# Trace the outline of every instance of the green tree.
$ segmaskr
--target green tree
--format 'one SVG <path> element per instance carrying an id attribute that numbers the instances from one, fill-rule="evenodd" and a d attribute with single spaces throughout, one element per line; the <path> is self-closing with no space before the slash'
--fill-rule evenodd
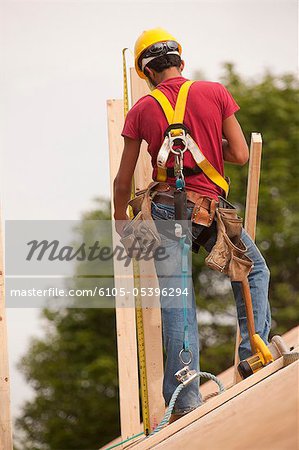
<path id="1" fill-rule="evenodd" d="M 299 280 L 297 275 L 299 262 L 298 247 L 299 239 L 297 231 L 299 227 L 298 189 L 299 169 L 299 118 L 297 113 L 299 100 L 299 88 L 297 79 L 292 75 L 274 76 L 267 72 L 259 81 L 245 80 L 236 73 L 233 65 L 228 63 L 224 67 L 224 74 L 221 80 L 233 95 L 240 107 L 240 111 L 236 113 L 249 145 L 251 132 L 261 132 L 263 140 L 262 160 L 256 241 L 266 260 L 271 272 L 270 293 L 270 300 L 272 311 L 272 334 L 281 334 L 298 324 L 299 314 Z M 218 274 L 212 273 L 204 266 L 203 255 L 194 258 L 193 269 L 196 291 L 199 295 L 197 301 L 200 312 L 206 317 L 208 311 L 208 320 L 200 324 L 202 351 L 201 360 L 203 369 L 215 372 L 231 365 L 233 356 L 234 332 L 231 324 L 234 314 L 234 302 L 230 290 L 225 289 L 225 278 Z M 230 195 L 230 201 L 239 206 L 242 217 L 244 213 L 248 166 L 242 167 L 226 164 L 226 173 L 232 180 Z"/>
<path id="2" fill-rule="evenodd" d="M 119 434 L 115 326 L 114 311 L 110 309 L 67 309 L 57 311 L 45 310 L 43 316 L 47 332 L 43 339 L 35 339 L 20 365 L 28 381 L 35 389 L 35 398 L 25 403 L 17 425 L 21 432 L 21 450 L 95 449 Z M 299 317 L 298 238 L 298 181 L 299 176 L 298 137 L 299 133 L 297 109 L 299 92 L 298 83 L 292 75 L 277 77 L 267 73 L 259 82 L 245 80 L 238 75 L 231 64 L 227 64 L 224 69 L 223 82 L 235 97 L 241 108 L 237 114 L 248 141 L 253 130 L 263 134 L 263 154 L 257 230 L 257 242 L 265 257 L 271 270 L 270 298 L 273 316 L 273 333 L 282 333 L 296 325 Z M 235 325 L 235 309 L 228 279 L 204 266 L 204 254 L 194 256 L 193 273 L 199 311 L 201 344 L 201 365 L 204 370 L 218 373 L 230 366 L 233 360 Z M 232 179 L 230 201 L 239 205 L 242 213 L 245 201 L 247 168 L 227 165 L 226 172 Z M 84 216 L 79 232 L 80 236 L 90 235 L 89 219 L 105 219 L 109 217 L 108 203 L 103 202 L 97 210 Z M 86 286 L 88 279 L 77 279 L 77 286 Z"/>
<path id="3" fill-rule="evenodd" d="M 21 450 L 96 449 L 119 433 L 117 362 L 116 348 L 115 311 L 111 309 L 74 308 L 57 310 L 45 309 L 42 314 L 45 325 L 46 333 L 42 339 L 34 339 L 28 352 L 21 361 L 20 365 L 27 380 L 35 392 L 35 399 L 25 403 L 21 417 L 16 421 L 17 428 L 21 430 L 20 437 L 20 446 Z M 78 230 L 81 243 L 91 240 L 94 228 L 90 226 L 91 220 L 104 220 L 110 217 L 110 204 L 105 200 L 99 204 L 99 210 L 84 215 L 81 226 Z M 88 288 L 88 278 L 77 278 L 75 288 Z"/>
<path id="4" fill-rule="evenodd" d="M 235 73 L 233 65 L 227 63 L 224 82 L 238 100 L 241 107 L 238 116 L 248 139 L 251 131 L 261 131 L 263 138 L 263 151 L 257 232 L 257 242 L 263 253 L 269 265 L 271 272 L 270 297 L 273 316 L 273 332 L 282 333 L 298 324 L 299 312 L 299 280 L 297 275 L 299 266 L 298 250 L 299 240 L 298 232 L 299 222 L 299 205 L 298 201 L 299 173 L 299 118 L 298 114 L 299 98 L 299 87 L 298 80 L 293 76 L 289 74 L 277 77 L 267 73 L 259 83 L 250 83 L 246 85 Z M 233 178 L 237 170 L 232 166 L 229 172 Z M 236 191 L 235 196 L 242 196 L 242 191 Z"/>

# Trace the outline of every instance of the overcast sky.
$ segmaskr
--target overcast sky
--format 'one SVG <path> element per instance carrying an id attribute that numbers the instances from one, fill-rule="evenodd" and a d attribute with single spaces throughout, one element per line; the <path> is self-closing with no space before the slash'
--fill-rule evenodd
<path id="1" fill-rule="evenodd" d="M 121 49 L 127 46 L 133 50 L 135 39 L 144 29 L 161 26 L 169 30 L 182 43 L 186 77 L 191 77 L 198 68 L 212 81 L 218 81 L 222 72 L 222 62 L 233 61 L 238 72 L 247 77 L 257 79 L 268 69 L 277 74 L 287 72 L 298 73 L 298 16 L 296 0 L 212 0 L 187 2 L 183 1 L 119 2 L 85 1 L 2 0 L 0 7 L 1 102 L 0 107 L 1 147 L 1 183 L 2 219 L 79 219 L 81 213 L 93 207 L 92 199 L 100 195 L 109 197 L 109 168 L 107 138 L 106 99 L 122 97 L 122 68 Z M 42 332 L 37 310 L 11 310 L 8 316 L 13 412 L 17 414 L 20 403 L 30 392 L 15 367 L 16 362 L 27 348 L 29 336 Z"/>

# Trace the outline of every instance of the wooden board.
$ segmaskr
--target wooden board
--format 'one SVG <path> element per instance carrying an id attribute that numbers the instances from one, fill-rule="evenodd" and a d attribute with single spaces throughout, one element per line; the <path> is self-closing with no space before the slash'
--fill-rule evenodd
<path id="1" fill-rule="evenodd" d="M 216 425 L 214 428 L 214 423 L 211 417 L 210 413 L 225 404 L 230 405 L 232 400 L 233 399 L 254 386 L 251 392 L 255 392 L 256 388 L 255 385 L 266 379 L 282 369 L 284 372 L 287 369 L 283 367 L 283 358 L 280 358 L 275 361 L 256 373 L 250 377 L 235 385 L 220 395 L 211 399 L 206 403 L 180 419 L 164 428 L 157 434 L 133 444 L 132 448 L 140 450 L 147 450 L 153 448 L 162 441 L 165 446 L 165 440 L 176 433 L 207 415 L 212 420 L 209 420 L 210 426 L 211 429 L 211 422 L 213 422 L 213 432 L 218 429 Z M 288 396 L 293 396 L 292 392 L 289 386 Z M 242 404 L 243 410 L 246 410 L 246 404 Z M 260 427 L 260 421 L 255 426 Z M 194 439 L 189 436 L 190 442 Z M 174 447 L 172 448 L 176 449 L 179 447 Z"/>
<path id="2" fill-rule="evenodd" d="M 137 350 L 136 331 L 136 320 L 135 313 L 134 298 L 132 294 L 128 294 L 125 296 L 116 296 L 116 326 L 117 332 L 118 366 L 120 409 L 121 435 L 123 440 L 131 436 L 140 432 L 140 418 L 139 395 Z M 114 213 L 113 206 L 113 182 L 118 170 L 123 149 L 123 140 L 121 136 L 121 132 L 124 120 L 123 115 L 123 101 L 119 100 L 108 100 L 107 105 L 110 163 L 111 199 L 112 218 Z M 120 293 L 119 288 L 125 288 L 126 292 L 132 292 L 134 287 L 134 282 L 132 265 L 125 267 L 123 261 L 119 261 L 114 257 L 114 276 L 115 286 Z M 118 235 L 113 229 L 113 244 L 114 248 L 120 244 Z"/>
<path id="3" fill-rule="evenodd" d="M 160 303 L 158 297 L 143 297 L 143 321 L 145 345 L 146 364 L 150 425 L 152 430 L 155 428 L 163 417 L 165 410 L 165 405 L 162 393 L 163 373 L 163 352 Z M 152 180 L 152 167 L 150 157 L 147 151 L 147 145 L 143 141 L 141 148 L 139 159 L 138 159 L 134 176 L 136 192 L 147 187 Z M 144 288 L 152 287 L 154 288 L 159 286 L 153 260 L 147 261 L 140 260 L 139 264 L 140 270 L 140 285 Z M 145 81 L 139 78 L 134 68 L 130 70 L 132 106 L 143 96 L 150 92 Z"/>
<path id="4" fill-rule="evenodd" d="M 260 133 L 252 133 L 251 136 L 250 152 L 247 185 L 247 192 L 245 213 L 244 226 L 250 237 L 255 240 L 257 216 L 258 199 L 260 175 L 260 171 L 262 147 L 262 138 Z M 234 362 L 235 369 L 234 382 L 240 382 L 241 378 L 238 372 L 237 367 L 240 361 L 239 359 L 238 350 L 241 340 L 241 336 L 239 327 L 237 323 L 235 351 L 235 364 Z"/>
<path id="5" fill-rule="evenodd" d="M 268 450 L 297 450 L 299 445 L 298 434 L 298 380 L 299 362 L 297 361 L 262 381 L 253 388 L 245 391 L 198 421 L 186 427 L 178 433 L 174 433 L 167 439 L 158 445 L 149 448 L 168 450 L 192 449 L 211 450 L 229 449 L 234 450 L 242 449 L 247 450 L 259 449 Z"/>
<path id="6" fill-rule="evenodd" d="M 234 365 L 217 376 L 228 390 L 225 394 L 231 393 L 231 389 L 234 389 L 232 398 L 242 392 L 253 386 L 258 382 L 266 378 L 280 369 L 283 366 L 281 358 L 278 362 L 272 363 L 267 367 L 258 372 L 254 375 L 236 386 L 233 385 L 234 373 Z M 173 427 L 178 426 L 177 431 L 184 427 L 179 425 L 184 421 L 186 427 L 189 423 L 193 423 L 197 418 L 192 417 L 188 423 L 187 418 L 195 414 L 196 411 L 194 411 L 178 421 L 167 427 L 156 435 L 155 438 L 159 437 L 160 434 L 162 440 L 168 436 L 172 435 Z M 283 339 L 288 347 L 299 348 L 299 325 L 283 335 Z M 207 402 L 204 406 L 207 409 L 203 410 L 203 405 L 197 411 L 203 411 L 202 414 L 197 415 L 198 418 L 203 416 L 219 406 L 218 400 L 222 397 L 214 397 Z M 203 396 L 205 396 L 216 390 L 215 387 L 217 388 L 214 382 L 210 381 L 201 386 L 200 390 Z M 131 448 L 148 448 L 139 446 L 145 442 L 139 439 L 138 444 L 133 444 Z M 159 443 L 161 440 L 155 441 L 153 437 L 151 437 L 151 443 Z M 103 449 L 117 442 L 116 440 L 106 445 Z M 227 402 L 229 398 L 231 397 L 226 397 Z"/>
<path id="7" fill-rule="evenodd" d="M 9 372 L 8 355 L 7 332 L 6 326 L 5 303 L 4 277 L 3 248 L 1 222 L 1 216 L 0 219 L 0 450 L 12 450 L 12 434 L 10 408 L 10 383 Z"/>
<path id="8" fill-rule="evenodd" d="M 260 170 L 261 162 L 262 142 L 262 138 L 260 133 L 252 133 L 251 137 L 250 156 L 249 162 L 248 181 L 247 193 L 246 202 L 246 212 L 245 216 L 244 227 L 252 239 L 255 240 L 256 228 L 257 214 L 258 200 L 259 190 Z"/>

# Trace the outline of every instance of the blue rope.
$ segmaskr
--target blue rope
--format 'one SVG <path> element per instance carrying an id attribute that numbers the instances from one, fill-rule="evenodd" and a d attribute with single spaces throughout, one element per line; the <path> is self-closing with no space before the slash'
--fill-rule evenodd
<path id="1" fill-rule="evenodd" d="M 185 385 L 181 383 L 177 387 L 174 392 L 169 403 L 167 410 L 163 418 L 159 424 L 147 437 L 149 437 L 158 432 L 168 423 L 174 407 L 178 396 L 185 386 Z M 217 377 L 210 373 L 206 372 L 198 372 L 196 377 L 208 378 L 206 379 L 213 380 L 218 385 L 219 389 L 218 395 L 225 391 L 224 385 L 222 383 Z M 107 448 L 107 450 L 110 450 L 119 446 L 137 437 L 141 436 L 145 436 L 143 432 L 132 436 L 127 439 Z"/>
<path id="2" fill-rule="evenodd" d="M 178 396 L 182 390 L 185 386 L 186 385 L 181 384 L 179 385 L 178 385 L 173 394 L 169 403 L 169 405 L 165 414 L 163 418 L 159 424 L 147 437 L 151 436 L 155 434 L 161 430 L 169 421 L 171 415 L 176 401 Z M 199 372 L 198 371 L 197 376 L 198 377 L 206 378 L 213 381 L 218 385 L 219 389 L 218 395 L 224 392 L 225 388 L 221 380 L 212 374 L 207 372 Z"/>
<path id="3" fill-rule="evenodd" d="M 174 392 L 169 403 L 167 410 L 163 418 L 159 424 L 147 437 L 149 437 L 158 432 L 168 423 L 174 407 L 178 396 L 185 386 L 181 382 L 177 387 Z M 222 383 L 217 377 L 210 373 L 206 372 L 198 372 L 197 377 L 208 378 L 206 379 L 212 380 L 218 384 L 219 390 L 218 395 L 225 391 L 224 385 Z M 107 450 L 113 449 L 127 442 L 140 436 L 145 436 L 143 432 L 132 436 L 127 439 L 107 448 Z"/>
<path id="4" fill-rule="evenodd" d="M 160 431 L 169 421 L 173 409 L 178 396 L 182 390 L 185 386 L 183 384 L 179 384 L 181 385 L 178 385 L 173 394 L 169 403 L 169 405 L 163 418 L 159 424 L 149 435 L 150 436 Z"/>

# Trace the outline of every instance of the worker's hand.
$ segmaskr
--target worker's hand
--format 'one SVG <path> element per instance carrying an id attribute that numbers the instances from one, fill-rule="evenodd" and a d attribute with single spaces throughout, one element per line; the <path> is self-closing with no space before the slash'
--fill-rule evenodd
<path id="1" fill-rule="evenodd" d="M 120 236 L 121 237 L 123 236 L 123 232 L 124 228 L 129 222 L 130 218 L 126 215 L 119 218 L 118 217 L 116 218 L 115 216 L 115 227 L 116 231 Z"/>
<path id="2" fill-rule="evenodd" d="M 222 139 L 222 149 L 224 150 L 228 147 L 228 143 L 227 139 L 223 138 Z"/>

